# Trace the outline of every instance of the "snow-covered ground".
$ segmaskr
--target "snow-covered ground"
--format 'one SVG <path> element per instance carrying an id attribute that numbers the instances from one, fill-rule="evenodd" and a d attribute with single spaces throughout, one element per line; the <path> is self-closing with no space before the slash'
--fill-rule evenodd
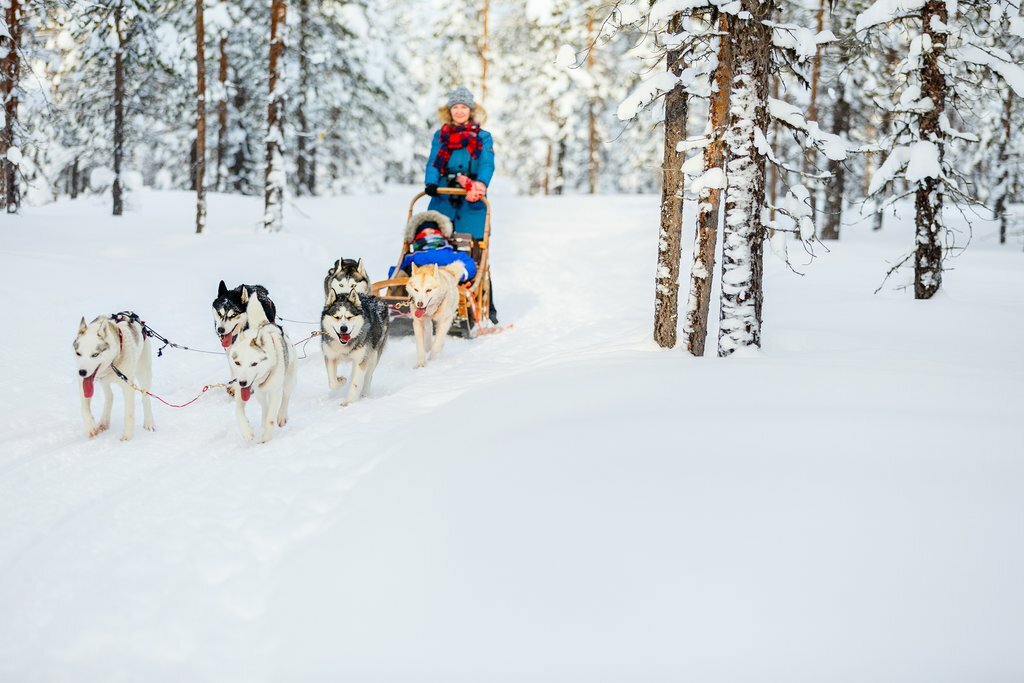
<path id="1" fill-rule="evenodd" d="M 412 339 L 395 340 L 384 357 L 369 400 L 339 408 L 344 390 L 329 392 L 316 341 L 307 346 L 289 424 L 266 446 L 242 443 L 228 398 L 219 391 L 180 411 L 154 404 L 158 431 L 119 443 L 122 406 L 116 396 L 112 429 L 89 441 L 81 422 L 71 343 L 79 318 L 131 308 L 174 342 L 216 351 L 209 306 L 219 281 L 263 283 L 286 318 L 317 320 L 325 270 L 337 256 L 363 256 L 378 278 L 396 258 L 409 188 L 391 188 L 383 195 L 306 200 L 287 209 L 287 233 L 258 236 L 259 199 L 211 196 L 208 235 L 193 236 L 191 194 L 140 192 L 125 218 L 110 218 L 107 198 L 66 201 L 0 219 L 0 294 L 8 307 L 0 343 L 5 380 L 0 409 L 0 681 L 755 681 L 1008 681 L 1024 679 L 1024 352 L 1024 259 L 1019 244 L 998 247 L 990 224 L 978 224 L 971 248 L 954 262 L 937 299 L 915 303 L 908 291 L 875 290 L 889 265 L 911 246 L 910 212 L 878 234 L 856 225 L 798 276 L 768 257 L 763 352 L 724 360 L 657 349 L 650 340 L 658 208 L 654 197 L 495 198 L 494 282 L 500 314 L 513 331 L 474 341 L 450 340 L 439 362 L 417 371 Z M 178 403 L 227 375 L 224 358 L 169 350 L 155 361 L 155 393 Z M 305 337 L 313 326 L 289 324 L 292 339 Z"/>

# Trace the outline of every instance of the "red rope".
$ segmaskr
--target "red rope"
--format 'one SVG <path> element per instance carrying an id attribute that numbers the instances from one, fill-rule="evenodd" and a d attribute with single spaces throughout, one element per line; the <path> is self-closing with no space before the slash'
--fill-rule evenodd
<path id="1" fill-rule="evenodd" d="M 210 389 L 210 385 L 205 385 L 198 396 L 183 404 L 173 404 L 154 394 L 146 390 L 146 395 L 156 399 L 167 406 L 174 408 L 183 408 L 188 406 L 197 401 Z"/>

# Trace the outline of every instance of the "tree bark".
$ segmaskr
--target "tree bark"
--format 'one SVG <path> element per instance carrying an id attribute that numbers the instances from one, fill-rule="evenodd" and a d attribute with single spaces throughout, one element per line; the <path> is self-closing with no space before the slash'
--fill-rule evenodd
<path id="1" fill-rule="evenodd" d="M 687 95 L 682 86 L 678 84 L 665 95 L 665 108 L 662 194 L 655 307 L 654 339 L 662 348 L 673 348 L 677 340 L 678 308 L 678 284 L 681 254 L 681 238 L 684 180 L 682 169 L 685 153 L 678 150 L 678 145 L 686 140 Z M 683 51 L 677 48 L 668 50 L 666 56 L 666 69 L 677 76 L 683 71 Z M 678 13 L 671 22 L 670 31 L 677 32 L 681 19 Z"/>
<path id="2" fill-rule="evenodd" d="M 205 226 L 206 218 L 205 172 L 206 142 L 206 109 L 205 105 L 206 87 L 204 11 L 203 4 L 204 0 L 196 0 L 197 74 L 196 166 L 196 181 L 195 188 L 197 195 L 196 220 L 196 233 L 201 234 Z"/>
<path id="3" fill-rule="evenodd" d="M 217 104 L 218 124 L 217 157 L 217 164 L 215 185 L 218 191 L 224 191 L 226 181 L 226 165 L 228 126 L 228 64 L 227 43 L 228 39 L 226 35 L 221 35 L 219 42 L 219 69 L 218 78 L 220 86 L 219 99 Z"/>
<path id="4" fill-rule="evenodd" d="M 490 4 L 489 0 L 483 0 L 482 13 L 482 29 L 480 49 L 481 67 L 481 100 L 486 102 L 487 94 L 488 61 L 489 39 L 489 24 Z"/>
<path id="5" fill-rule="evenodd" d="M 70 197 L 75 200 L 78 196 L 80 179 L 79 178 L 80 174 L 79 167 L 79 158 L 76 156 L 72 163 L 70 171 Z"/>
<path id="6" fill-rule="evenodd" d="M 2 84 L 0 95 L 3 99 L 5 122 L 0 141 L 0 172 L 3 186 L 2 201 L 8 214 L 18 213 L 20 207 L 20 191 L 17 165 L 9 159 L 8 152 L 12 147 L 16 147 L 16 133 L 18 117 L 18 89 L 21 66 L 20 61 L 21 37 L 22 33 L 21 0 L 8 0 L 5 16 L 9 37 L 0 39 L 0 47 L 6 52 L 0 64 L 0 77 Z"/>
<path id="7" fill-rule="evenodd" d="M 701 190 L 698 204 L 696 233 L 685 326 L 688 351 L 695 356 L 704 356 L 707 333 L 721 203 L 722 189 L 717 187 L 706 187 Z M 728 118 L 732 80 L 732 58 L 727 20 L 724 14 L 718 17 L 721 30 L 725 35 L 718 38 L 718 64 L 715 73 L 708 114 L 710 143 L 704 150 L 704 173 L 712 169 L 721 169 L 724 175 L 725 151 L 724 139 Z"/>
<path id="8" fill-rule="evenodd" d="M 283 207 L 285 175 L 283 156 L 283 133 L 284 95 L 281 80 L 281 64 L 285 48 L 284 34 L 286 27 L 286 0 L 272 0 L 271 15 L 271 31 L 269 61 L 269 82 L 268 127 L 266 146 L 264 229 L 269 232 L 279 232 L 283 226 Z"/>
<path id="9" fill-rule="evenodd" d="M 754 141 L 755 129 L 766 130 L 768 121 L 767 103 L 769 88 L 769 62 L 772 43 L 771 28 L 764 24 L 774 12 L 774 1 L 743 0 L 742 9 L 749 13 L 744 20 L 730 14 L 728 21 L 734 59 L 733 82 L 725 143 L 728 153 L 727 174 L 728 178 L 723 235 L 722 285 L 718 356 L 727 356 L 744 347 L 760 347 L 762 314 L 763 229 L 761 214 L 764 207 L 765 183 L 765 159 L 757 152 Z"/>
<path id="10" fill-rule="evenodd" d="M 914 290 L 916 299 L 929 299 L 940 289 L 942 276 L 942 223 L 943 189 L 941 179 L 930 177 L 918 182 L 915 200 L 916 245 L 914 258 L 915 270 Z M 947 85 L 939 63 L 944 58 L 946 33 L 934 29 L 933 18 L 943 27 L 947 21 L 946 0 L 928 0 L 922 11 L 923 32 L 931 38 L 932 49 L 922 54 L 921 82 L 923 95 L 931 98 L 934 105 L 929 111 L 921 113 L 918 120 L 921 139 L 932 143 L 936 146 L 940 163 L 943 159 L 945 136 L 940 126 L 940 120 L 945 106 Z"/>
<path id="11" fill-rule="evenodd" d="M 121 175 L 122 171 L 124 139 L 124 101 L 125 95 L 124 72 L 124 60 L 125 38 L 123 23 L 124 0 L 119 0 L 114 13 L 115 31 L 118 43 L 115 53 L 114 130 L 114 179 L 112 188 L 113 210 L 113 215 L 118 216 L 123 215 L 123 195 Z"/>
<path id="12" fill-rule="evenodd" d="M 1008 152 L 1011 135 L 1011 123 L 1013 104 L 1013 90 L 1007 86 L 1003 113 L 1002 132 L 997 156 L 1000 166 L 1000 176 L 997 186 L 997 195 L 993 211 L 1000 221 L 999 236 L 999 244 L 1005 244 L 1007 237 L 1008 212 L 1006 207 L 1008 197 L 1011 191 L 1012 177 Z"/>
<path id="13" fill-rule="evenodd" d="M 299 0 L 298 7 L 300 16 L 299 27 L 299 43 L 298 47 L 299 55 L 299 101 L 296 113 L 298 127 L 296 143 L 296 168 L 297 180 L 296 195 L 312 194 L 310 174 L 310 166 L 308 158 L 310 143 L 306 110 L 308 105 L 309 69 L 307 52 L 309 12 L 309 0 Z"/>
<path id="14" fill-rule="evenodd" d="M 817 104 L 820 81 L 821 65 L 821 46 L 819 45 L 812 60 L 811 79 L 808 110 L 805 117 L 807 121 L 818 121 L 818 108 Z M 805 149 L 803 161 L 803 173 L 808 174 L 816 173 L 817 149 L 813 146 Z M 809 188 L 809 201 L 811 212 L 811 219 L 817 223 L 817 181 L 813 181 Z M 819 4 L 816 14 L 816 30 L 818 35 L 823 31 L 824 23 L 825 0 L 819 0 Z"/>
<path id="15" fill-rule="evenodd" d="M 592 92 L 588 98 L 587 112 L 588 124 L 588 194 L 596 194 L 599 180 L 599 140 L 597 131 L 596 98 Z M 587 15 L 587 26 L 588 44 L 593 45 L 594 38 L 593 34 L 594 12 L 591 8 Z M 588 70 L 593 71 L 595 60 L 595 49 L 588 49 L 586 60 Z M 685 130 L 685 121 L 683 126 Z"/>
<path id="16" fill-rule="evenodd" d="M 821 240 L 839 240 L 845 189 L 845 166 L 842 161 L 830 160 L 828 166 L 828 170 L 831 175 L 826 193 L 824 225 L 821 234 Z M 837 86 L 837 99 L 833 113 L 833 133 L 837 135 L 844 135 L 849 129 L 850 113 L 850 105 L 845 96 L 845 86 L 840 82 Z"/>

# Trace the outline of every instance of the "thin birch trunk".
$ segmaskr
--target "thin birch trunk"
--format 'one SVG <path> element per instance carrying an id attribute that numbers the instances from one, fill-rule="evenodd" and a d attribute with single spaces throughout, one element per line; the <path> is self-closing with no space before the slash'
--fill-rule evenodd
<path id="1" fill-rule="evenodd" d="M 821 53 L 822 47 L 818 44 L 812 63 L 809 103 L 805 120 L 818 122 L 818 98 L 821 68 Z M 812 146 L 805 150 L 803 161 L 803 173 L 808 174 L 813 174 L 817 172 L 817 149 Z M 812 220 L 817 222 L 817 215 L 816 211 L 818 188 L 816 180 L 810 187 L 809 200 Z M 825 0 L 819 0 L 819 4 L 816 14 L 816 30 L 819 35 L 824 30 L 824 22 Z"/>
<path id="2" fill-rule="evenodd" d="M 115 53 L 114 130 L 114 178 L 112 187 L 113 215 L 118 216 L 123 215 L 123 193 L 121 176 L 123 159 L 124 133 L 124 101 L 125 97 L 124 66 L 125 32 L 122 24 L 123 18 L 124 0 L 119 0 L 114 12 L 115 31 L 118 43 Z"/>
<path id="3" fill-rule="evenodd" d="M 195 171 L 196 179 L 195 185 L 196 195 L 196 233 L 201 234 L 205 228 L 206 218 L 206 204 L 205 181 L 206 161 L 206 81 L 204 13 L 203 0 L 196 0 L 196 32 L 197 46 L 196 57 L 197 75 L 196 98 L 196 161 Z"/>
<path id="4" fill-rule="evenodd" d="M 297 180 L 296 195 L 313 194 L 310 173 L 311 166 L 309 160 L 311 141 L 309 134 L 307 117 L 309 78 L 309 62 L 307 54 L 308 42 L 309 0 L 299 0 L 298 7 L 300 16 L 299 29 L 299 74 L 299 101 L 296 113 L 298 127 L 296 143 L 296 168 Z"/>
<path id="5" fill-rule="evenodd" d="M 722 193 L 721 187 L 704 187 L 700 192 L 697 214 L 697 223 L 685 327 L 688 351 L 695 356 L 704 356 L 712 290 Z M 704 174 L 713 169 L 720 169 L 724 177 L 725 147 L 724 139 L 728 118 L 732 80 L 732 54 L 730 46 L 729 25 L 724 14 L 718 17 L 721 30 L 725 35 L 715 39 L 718 43 L 717 55 L 718 60 L 708 113 L 708 131 L 711 139 L 704 151 Z"/>
<path id="6" fill-rule="evenodd" d="M 596 98 L 592 92 L 588 99 L 587 109 L 588 129 L 588 194 L 596 194 L 599 180 L 599 141 L 597 129 Z M 587 15 L 587 27 L 588 43 L 593 45 L 594 11 L 590 8 Z M 586 61 L 588 70 L 593 71 L 595 60 L 595 49 L 589 49 L 587 53 Z"/>
<path id="7" fill-rule="evenodd" d="M 1000 222 L 999 235 L 999 244 L 1006 244 L 1008 223 L 1007 200 L 1011 190 L 1011 172 L 1008 152 L 1011 135 L 1011 123 L 1013 104 L 1013 90 L 1007 86 L 1003 114 L 1002 131 L 997 158 L 999 162 L 1001 171 L 997 189 L 998 195 L 995 200 L 994 211 Z"/>
<path id="8" fill-rule="evenodd" d="M 217 106 L 218 129 L 217 150 L 216 187 L 219 192 L 225 190 L 227 171 L 226 166 L 228 127 L 228 73 L 227 34 L 220 36 L 219 45 L 219 64 L 218 77 L 220 90 Z"/>
<path id="9" fill-rule="evenodd" d="M 283 132 L 284 98 L 283 85 L 281 81 L 281 64 L 285 48 L 284 34 L 286 29 L 286 0 L 272 0 L 269 71 L 268 129 L 266 143 L 265 200 L 264 229 L 269 232 L 279 232 L 283 226 L 283 209 L 285 174 L 283 155 Z"/>
<path id="10" fill-rule="evenodd" d="M 665 97 L 665 108 L 662 195 L 655 308 L 654 339 L 662 348 L 673 348 L 677 340 L 678 306 L 678 286 L 681 252 L 681 238 L 684 178 L 682 170 L 685 154 L 677 148 L 686 140 L 687 96 L 681 85 L 677 84 Z M 666 69 L 678 76 L 682 71 L 683 50 L 677 48 L 668 50 L 666 57 Z M 676 32 L 681 21 L 680 15 L 676 14 L 669 29 Z"/>
<path id="11" fill-rule="evenodd" d="M 828 164 L 828 170 L 831 176 L 826 190 L 824 223 L 821 234 L 821 240 L 837 240 L 840 236 L 840 228 L 844 203 L 845 183 L 846 168 L 842 161 L 830 160 Z M 837 99 L 833 113 L 833 133 L 837 135 L 843 135 L 849 130 L 850 114 L 850 105 L 845 96 L 845 87 L 841 82 L 837 87 Z"/>

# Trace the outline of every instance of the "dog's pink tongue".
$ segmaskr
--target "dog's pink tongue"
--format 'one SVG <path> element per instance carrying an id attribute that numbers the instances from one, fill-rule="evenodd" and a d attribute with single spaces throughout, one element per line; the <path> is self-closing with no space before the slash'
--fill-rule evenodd
<path id="1" fill-rule="evenodd" d="M 339 337 L 340 341 L 344 343 L 348 343 L 349 342 L 351 338 L 349 334 L 340 334 Z"/>
<path id="2" fill-rule="evenodd" d="M 82 382 L 83 394 L 85 398 L 91 398 L 94 393 L 94 375 L 89 377 L 83 378 Z"/>
<path id="3" fill-rule="evenodd" d="M 414 313 L 415 317 L 419 318 L 423 317 L 425 313 L 425 309 L 423 308 L 415 308 Z"/>
<path id="4" fill-rule="evenodd" d="M 251 398 L 252 388 L 250 387 L 241 387 L 240 391 L 241 393 L 241 397 L 243 401 L 247 401 Z"/>
<path id="5" fill-rule="evenodd" d="M 222 347 L 227 348 L 231 346 L 232 335 L 228 334 L 222 336 L 221 339 Z"/>

